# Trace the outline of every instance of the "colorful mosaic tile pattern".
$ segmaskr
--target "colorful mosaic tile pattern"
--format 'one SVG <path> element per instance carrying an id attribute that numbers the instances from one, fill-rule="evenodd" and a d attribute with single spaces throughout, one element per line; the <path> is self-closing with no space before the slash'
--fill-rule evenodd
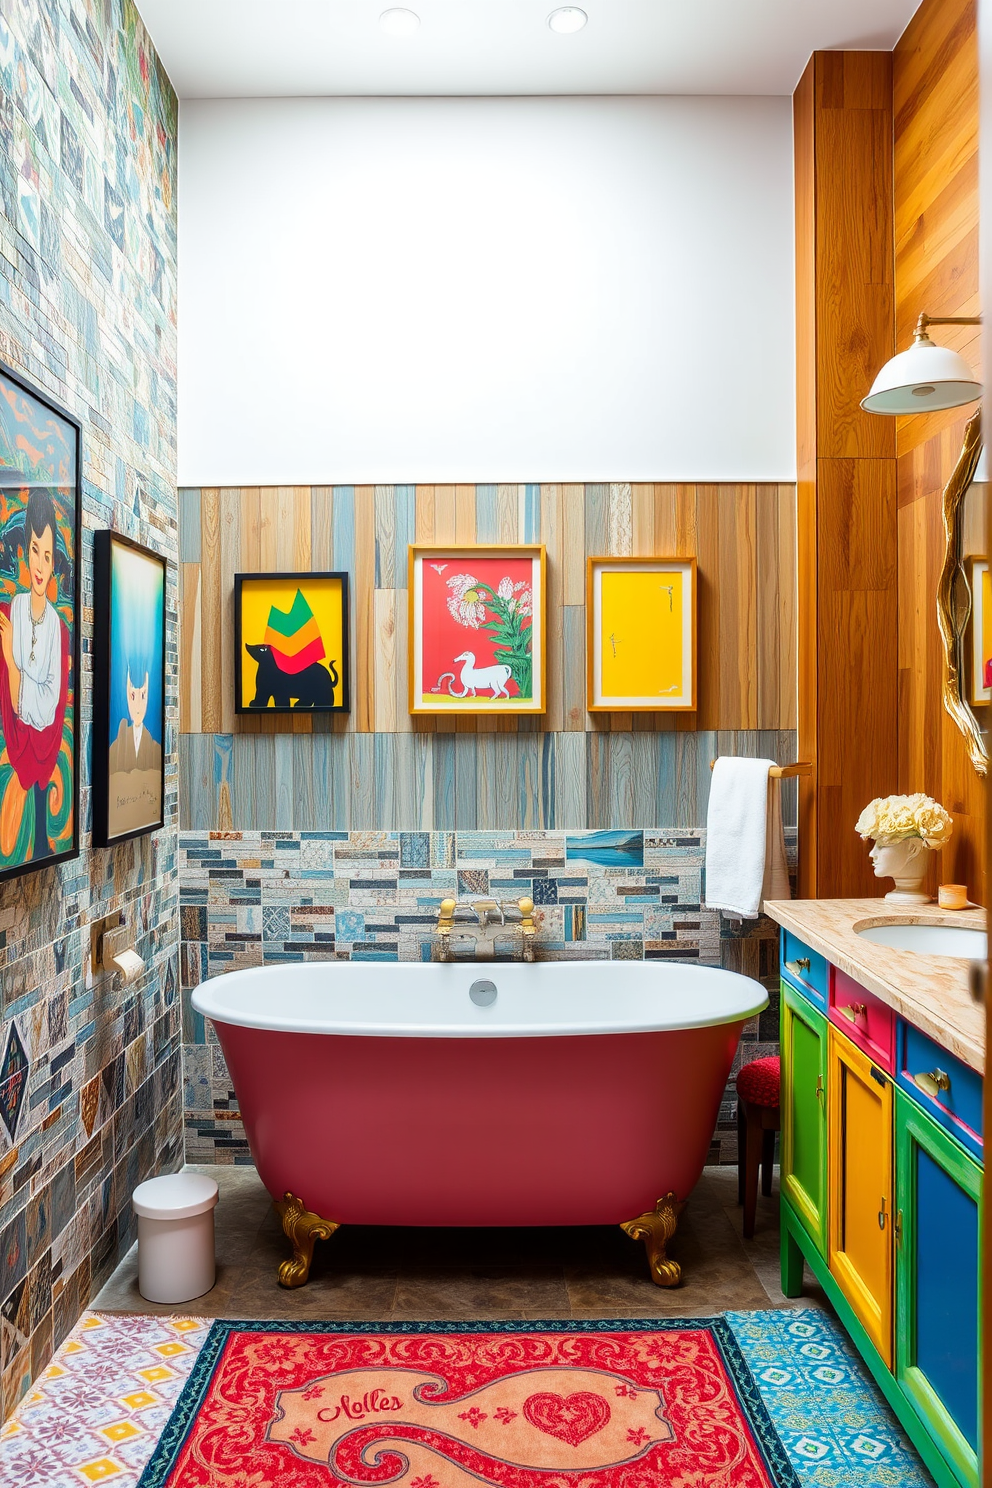
<path id="1" fill-rule="evenodd" d="M 140 1315 L 107 1317 L 86 1313 L 0 1433 L 0 1479 L 7 1488 L 76 1488 L 108 1481 L 121 1487 L 136 1483 L 168 1419 L 209 1331 L 209 1322 L 193 1318 L 160 1318 Z"/>
<path id="2" fill-rule="evenodd" d="M 430 960 L 435 951 L 434 927 L 442 897 L 486 895 L 502 900 L 533 896 L 538 916 L 537 955 L 542 959 L 679 961 L 724 967 L 762 980 L 772 999 L 768 1010 L 746 1028 L 737 1062 L 777 1052 L 777 930 L 770 921 L 736 922 L 702 908 L 705 836 L 702 830 L 646 829 L 635 832 L 267 832 L 181 833 L 182 970 L 187 1161 L 247 1162 L 251 1161 L 230 1078 L 212 1030 L 191 1007 L 190 991 L 203 980 L 231 970 L 323 960 Z M 735 1096 L 730 1081 L 709 1161 L 736 1162 Z M 496 947 L 506 957 L 520 954 L 512 935 Z"/>
<path id="3" fill-rule="evenodd" d="M 107 1480 L 119 1488 L 134 1488 L 158 1442 L 211 1329 L 206 1320 L 87 1314 L 0 1432 L 0 1481 L 8 1488 L 74 1488 Z M 820 1310 L 751 1312 L 724 1315 L 796 1480 L 808 1488 L 933 1488 L 929 1477 L 835 1321 Z M 492 1324 L 443 1324 L 444 1331 L 492 1329 Z M 657 1327 L 657 1323 L 624 1321 L 609 1325 L 621 1329 Z M 516 1326 L 533 1330 L 549 1326 L 530 1322 Z M 426 1325 L 402 1325 L 411 1332 Z"/>
<path id="4" fill-rule="evenodd" d="M 176 100 L 131 0 L 2 0 L 0 7 L 0 359 L 74 413 L 82 424 L 82 516 L 81 854 L 76 861 L 0 884 L 0 1403 L 5 1414 L 30 1385 L 134 1238 L 129 1196 L 137 1181 L 182 1162 L 179 1047 L 176 700 L 167 713 L 166 830 L 104 852 L 91 851 L 89 829 L 92 572 L 92 532 L 110 526 L 169 556 L 167 668 L 176 672 L 177 518 L 175 479 Z M 89 976 L 87 924 L 120 910 L 148 970 L 125 991 Z"/>
<path id="5" fill-rule="evenodd" d="M 842 1329 L 824 1312 L 812 1309 L 726 1314 L 803 1488 L 846 1488 L 847 1484 L 871 1484 L 873 1488 L 932 1488 L 932 1480 L 881 1395 L 867 1380 L 863 1366 Z"/>

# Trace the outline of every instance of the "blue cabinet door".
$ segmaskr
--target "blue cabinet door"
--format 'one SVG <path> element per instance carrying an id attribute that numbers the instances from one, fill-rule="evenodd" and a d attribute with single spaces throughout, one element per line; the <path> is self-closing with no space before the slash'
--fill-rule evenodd
<path id="1" fill-rule="evenodd" d="M 896 1107 L 896 1196 L 898 1235 L 896 1262 L 897 1321 L 895 1374 L 903 1394 L 926 1426 L 963 1485 L 978 1485 L 981 1169 L 900 1089 Z"/>

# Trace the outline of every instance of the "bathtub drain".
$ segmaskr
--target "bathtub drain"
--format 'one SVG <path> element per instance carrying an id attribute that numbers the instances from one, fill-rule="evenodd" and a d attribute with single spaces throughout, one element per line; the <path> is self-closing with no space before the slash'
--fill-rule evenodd
<path id="1" fill-rule="evenodd" d="M 474 981 L 469 990 L 470 999 L 478 1006 L 484 1007 L 492 1005 L 495 1001 L 497 996 L 497 988 L 491 980 L 484 979 Z"/>

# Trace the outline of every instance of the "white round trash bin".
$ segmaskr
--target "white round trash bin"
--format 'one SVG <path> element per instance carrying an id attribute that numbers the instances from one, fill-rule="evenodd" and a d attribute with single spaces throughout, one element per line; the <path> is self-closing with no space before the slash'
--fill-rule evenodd
<path id="1" fill-rule="evenodd" d="M 138 1219 L 138 1281 L 140 1294 L 147 1300 L 158 1303 L 177 1303 L 190 1301 L 211 1290 L 215 1282 L 214 1209 L 218 1201 L 218 1186 L 214 1180 L 197 1173 L 176 1173 L 147 1180 L 136 1188 L 131 1200 Z"/>

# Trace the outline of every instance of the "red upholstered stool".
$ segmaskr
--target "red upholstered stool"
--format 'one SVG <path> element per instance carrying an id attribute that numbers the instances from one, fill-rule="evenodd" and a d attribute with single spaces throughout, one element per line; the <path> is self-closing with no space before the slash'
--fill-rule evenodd
<path id="1" fill-rule="evenodd" d="M 759 1165 L 761 1169 L 762 1194 L 771 1196 L 773 1169 L 775 1134 L 780 1128 L 780 1058 L 773 1056 L 751 1061 L 740 1069 L 736 1078 L 736 1088 L 738 1096 L 738 1202 L 744 1205 L 743 1232 L 745 1239 L 754 1235 Z"/>

